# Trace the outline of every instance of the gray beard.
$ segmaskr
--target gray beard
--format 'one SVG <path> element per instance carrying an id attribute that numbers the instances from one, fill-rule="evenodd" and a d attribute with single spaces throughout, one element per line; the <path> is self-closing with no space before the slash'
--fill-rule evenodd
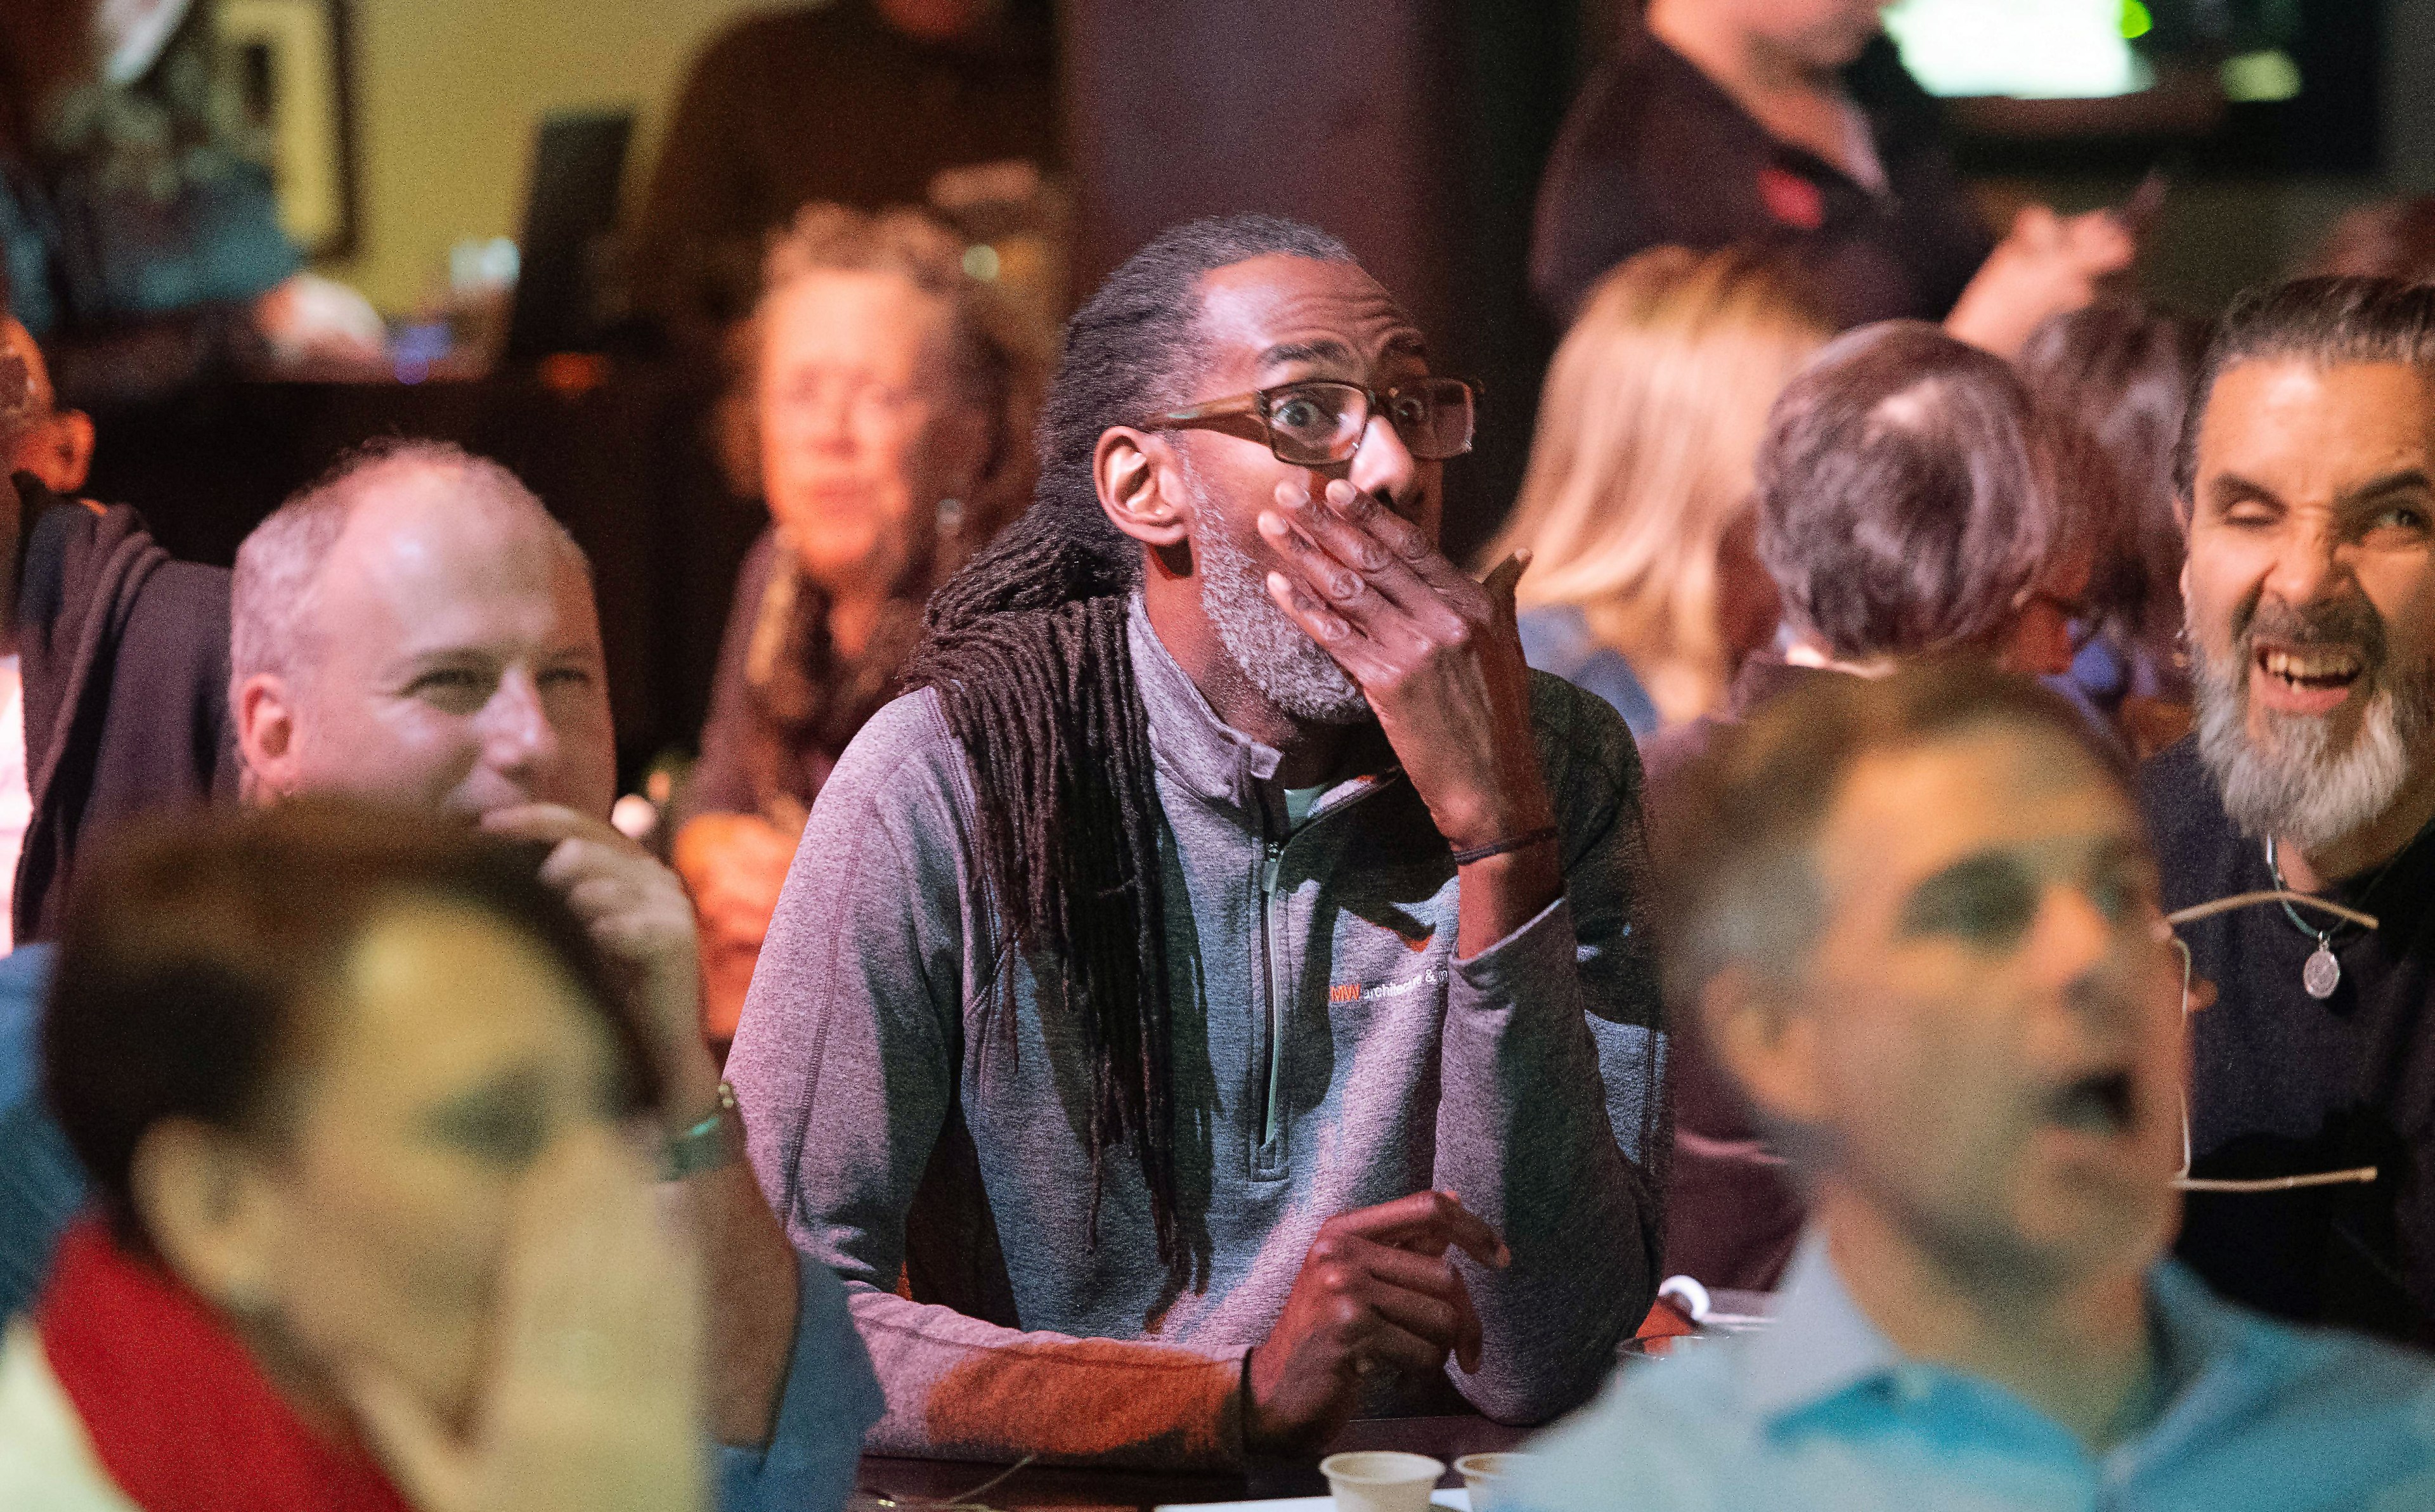
<path id="1" fill-rule="evenodd" d="M 2375 655 L 2362 675 L 2373 685 L 2359 730 L 2346 750 L 2332 749 L 2331 718 L 2260 711 L 2264 739 L 2253 739 L 2249 722 L 2250 639 L 2245 628 L 2236 636 L 2230 665 L 2218 665 L 2192 638 L 2199 752 L 2219 784 L 2227 815 L 2248 836 L 2279 836 L 2305 850 L 2322 848 L 2358 831 L 2386 814 L 2411 775 L 2411 756 L 2435 726 L 2435 667 L 2416 668 L 2413 676 L 2392 677 L 2389 662 Z"/>
<path id="2" fill-rule="evenodd" d="M 1277 709 L 1295 719 L 1327 725 L 1351 725 L 1372 718 L 1372 710 L 1358 686 L 1327 652 L 1277 607 L 1265 585 L 1266 572 L 1227 528 L 1219 512 L 1193 479 L 1197 518 L 1206 528 L 1193 540 L 1202 607 L 1227 653 L 1250 683 Z"/>

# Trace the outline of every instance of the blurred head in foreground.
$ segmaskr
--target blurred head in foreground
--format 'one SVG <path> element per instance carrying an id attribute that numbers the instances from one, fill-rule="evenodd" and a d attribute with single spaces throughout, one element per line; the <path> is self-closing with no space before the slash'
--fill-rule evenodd
<path id="1" fill-rule="evenodd" d="M 2162 1254 L 2175 1223 L 2184 1047 L 2178 968 L 2158 934 L 2157 878 L 2123 772 L 2071 707 L 2034 685 L 1975 662 L 1937 659 L 1877 679 L 1815 679 L 1730 731 L 1681 779 L 1681 798 L 1661 814 L 1655 850 L 1667 990 L 1675 1012 L 1698 1015 L 1708 1044 L 1808 1188 L 1820 1223 L 1866 1225 L 1966 1283 L 2021 1296 L 2144 1268 Z"/>
<path id="2" fill-rule="evenodd" d="M 351 455 L 258 526 L 239 549 L 233 589 L 232 707 L 252 794 L 271 798 L 329 791 L 473 817 L 519 803 L 552 802 L 602 817 L 614 799 L 615 756 L 599 629 L 585 557 L 534 496 L 505 467 L 440 443 L 411 441 L 372 446 Z"/>
<path id="3" fill-rule="evenodd" d="M 1484 556 L 1491 563 L 1524 546 L 1534 555 L 1518 591 L 1521 607 L 1577 606 L 1598 641 L 1621 652 L 1669 725 L 1717 711 L 1739 657 L 1766 644 L 1777 625 L 1776 594 L 1754 546 L 1753 463 L 1770 406 L 1789 377 L 1832 334 L 1782 266 L 1749 251 L 1657 248 L 1633 257 L 1596 284 L 1549 368 L 1529 466 L 1511 520 Z"/>
<path id="4" fill-rule="evenodd" d="M 637 1029 L 618 1014 L 583 930 L 516 853 L 420 817 L 308 800 L 128 830 L 83 876 L 68 916 L 43 1051 L 48 1097 L 122 1242 L 151 1255 L 219 1316 L 285 1395 L 307 1408 L 337 1409 L 348 1369 L 376 1368 L 446 1421 L 462 1421 L 493 1336 L 493 1301 L 511 1219 L 527 1177 L 571 1140 L 605 1137 L 657 1098 Z"/>
<path id="5" fill-rule="evenodd" d="M 1757 459 L 1759 554 L 1776 582 L 1796 657 L 1860 671 L 1881 671 L 1900 658 L 1934 651 L 1973 651 L 2013 672 L 2057 674 L 2071 664 L 2070 621 L 2080 612 L 2091 568 L 2083 501 L 2075 488 L 2074 437 L 2038 406 L 2010 364 L 1922 322 L 1893 321 L 1859 328 L 1828 344 L 1786 387 L 1776 402 Z"/>

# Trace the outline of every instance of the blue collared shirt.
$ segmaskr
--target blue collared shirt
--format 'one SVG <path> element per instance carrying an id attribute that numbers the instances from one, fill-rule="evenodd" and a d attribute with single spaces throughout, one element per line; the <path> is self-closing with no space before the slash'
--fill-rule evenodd
<path id="1" fill-rule="evenodd" d="M 2435 1508 L 2435 1362 L 2359 1338 L 2278 1324 L 2225 1303 L 2169 1261 L 2151 1271 L 2148 1286 L 2159 1350 L 2160 1401 L 2144 1430 L 2100 1453 L 2007 1390 L 1951 1369 L 1905 1358 L 1848 1297 L 1814 1230 L 1795 1257 L 1770 1329 L 1620 1369 L 1596 1402 L 1538 1439 L 1515 1507 L 1537 1512 L 1761 1508 L 1763 1512 L 2167 1508 L 2199 1511 Z"/>

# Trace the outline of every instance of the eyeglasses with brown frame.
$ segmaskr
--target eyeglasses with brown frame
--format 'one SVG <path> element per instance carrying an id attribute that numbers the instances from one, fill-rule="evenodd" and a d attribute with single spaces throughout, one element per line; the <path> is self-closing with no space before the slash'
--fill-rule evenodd
<path id="1" fill-rule="evenodd" d="M 1297 466 L 1330 466 L 1351 461 L 1361 444 L 1373 418 L 1384 414 L 1415 459 L 1442 461 L 1471 450 L 1481 385 L 1462 378 L 1433 377 L 1411 380 L 1382 390 L 1336 380 L 1306 380 L 1191 404 L 1151 418 L 1143 428 L 1216 427 L 1230 420 L 1255 421 L 1268 447 L 1279 460 Z"/>
<path id="2" fill-rule="evenodd" d="M 2373 1184 L 2378 1177 L 2378 1167 L 2367 1166 L 2275 1177 L 2242 1179 L 2202 1178 L 2191 1176 L 2191 1143 L 2186 1091 L 2183 1100 L 2183 1160 L 2173 1186 L 2182 1191 L 2219 1193 L 2265 1193 L 2349 1184 Z M 2306 907 L 2374 931 L 2379 924 L 2375 917 L 2304 892 L 2276 889 L 2243 893 L 2195 904 L 2165 916 L 2165 923 L 2172 929 L 2238 908 L 2271 903 Z M 2183 1008 L 2185 1019 L 2191 1012 L 2192 956 L 2186 944 L 2175 934 L 2170 940 L 2181 959 L 2183 977 Z"/>

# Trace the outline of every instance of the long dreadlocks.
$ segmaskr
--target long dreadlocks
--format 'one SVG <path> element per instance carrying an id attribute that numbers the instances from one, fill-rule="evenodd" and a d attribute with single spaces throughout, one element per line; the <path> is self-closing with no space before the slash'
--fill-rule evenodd
<path id="1" fill-rule="evenodd" d="M 1091 1232 L 1095 1235 L 1109 1151 L 1129 1141 L 1148 1188 L 1161 1262 L 1179 1272 L 1186 1262 L 1177 1210 L 1171 1030 L 1157 800 L 1148 724 L 1128 646 L 1128 599 L 1141 570 L 1141 550 L 1108 521 L 1097 501 L 1093 457 L 1104 431 L 1199 397 L 1183 391 L 1202 366 L 1198 326 L 1201 275 L 1264 254 L 1353 262 L 1342 242 L 1306 226 L 1265 215 L 1199 220 L 1163 233 L 1121 266 L 1067 325 L 1060 366 L 1036 433 L 1041 474 L 1036 505 L 934 595 L 907 685 L 935 687 L 951 729 L 967 751 L 977 797 L 979 858 L 1013 947 L 1055 964 L 1063 1011 L 1073 1015 L 1090 1063 Z"/>

